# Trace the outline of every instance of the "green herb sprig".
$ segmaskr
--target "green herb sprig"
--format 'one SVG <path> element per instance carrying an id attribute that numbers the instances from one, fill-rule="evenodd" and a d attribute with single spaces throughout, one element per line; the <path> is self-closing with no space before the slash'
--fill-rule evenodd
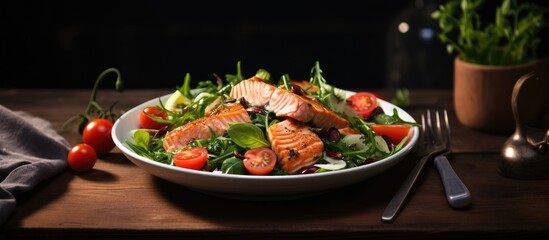
<path id="1" fill-rule="evenodd" d="M 442 43 L 446 44 L 447 51 L 451 54 L 456 52 L 462 60 L 471 63 L 486 65 L 512 65 L 526 63 L 537 58 L 536 52 L 541 39 L 536 35 L 548 25 L 544 15 L 548 13 L 548 9 L 536 4 L 527 2 L 517 4 L 517 0 L 503 0 L 500 6 L 495 9 L 495 18 L 492 22 L 484 23 L 479 13 L 484 0 L 450 0 L 433 12 L 431 16 L 438 21 L 441 31 L 438 36 Z"/>

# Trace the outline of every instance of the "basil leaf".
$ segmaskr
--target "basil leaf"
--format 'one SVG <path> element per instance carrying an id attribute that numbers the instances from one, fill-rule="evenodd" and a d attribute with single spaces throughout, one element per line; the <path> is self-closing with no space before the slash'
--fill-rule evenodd
<path id="1" fill-rule="evenodd" d="M 264 147 L 269 147 L 269 143 L 266 139 L 262 130 L 258 127 L 253 124 L 249 123 L 235 123 L 230 125 L 227 131 L 229 135 L 233 142 L 234 142 L 239 146 L 243 148 L 248 148 L 248 149 Z"/>

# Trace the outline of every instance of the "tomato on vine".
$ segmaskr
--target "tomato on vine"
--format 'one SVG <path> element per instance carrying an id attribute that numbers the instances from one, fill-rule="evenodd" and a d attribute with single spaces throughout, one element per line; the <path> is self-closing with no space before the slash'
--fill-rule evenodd
<path id="1" fill-rule="evenodd" d="M 82 142 L 89 145 L 93 147 L 98 154 L 104 154 L 109 152 L 113 149 L 115 145 L 111 135 L 112 128 L 114 124 L 110 119 L 97 118 L 90 121 L 86 126 L 83 131 L 82 136 Z"/>
<path id="2" fill-rule="evenodd" d="M 76 145 L 69 150 L 67 157 L 67 162 L 70 168 L 77 172 L 85 172 L 91 170 L 94 166 L 96 162 L 97 155 L 93 147 L 87 144 L 80 143 Z"/>
<path id="3" fill-rule="evenodd" d="M 84 114 L 76 115 L 70 118 L 63 124 L 63 129 L 67 124 L 80 118 L 81 121 L 78 127 L 78 131 L 82 136 L 82 142 L 94 148 L 96 154 L 102 154 L 110 152 L 114 147 L 115 145 L 111 136 L 111 132 L 114 121 L 117 121 L 118 116 L 112 112 L 112 106 L 106 110 L 102 108 L 96 99 L 99 86 L 103 79 L 110 73 L 115 73 L 117 77 L 116 79 L 115 88 L 118 92 L 122 90 L 121 73 L 115 68 L 109 68 L 101 73 L 97 79 L 92 90 L 91 96 L 85 111 Z"/>

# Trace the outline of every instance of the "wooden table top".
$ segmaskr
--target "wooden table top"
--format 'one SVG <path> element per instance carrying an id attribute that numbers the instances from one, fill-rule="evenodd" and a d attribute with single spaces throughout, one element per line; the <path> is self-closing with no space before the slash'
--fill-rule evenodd
<path id="1" fill-rule="evenodd" d="M 510 135 L 485 133 L 465 128 L 458 123 L 452 108 L 452 92 L 448 90 L 411 90 L 411 106 L 403 108 L 417 119 L 427 108 L 448 109 L 452 128 L 454 153 L 448 156 L 455 170 L 472 193 L 474 203 L 468 209 L 455 210 L 447 203 L 439 176 L 432 163 L 427 165 L 411 195 L 395 222 L 389 224 L 380 222 L 381 213 L 418 159 L 413 153 L 387 171 L 367 180 L 319 196 L 285 201 L 253 201 L 231 200 L 208 196 L 153 176 L 133 164 L 116 148 L 109 154 L 98 159 L 93 171 L 87 174 L 76 174 L 69 170 L 38 185 L 35 189 L 17 198 L 17 206 L 13 214 L 3 226 L 0 237 L 7 239 L 61 239 L 66 238 L 101 239 L 244 239 L 248 238 L 283 239 L 426 239 L 444 238 L 461 239 L 468 237 L 491 239 L 540 239 L 549 236 L 549 180 L 516 180 L 501 176 L 497 171 L 501 147 Z M 61 129 L 63 122 L 73 115 L 83 113 L 88 102 L 90 90 L 44 90 L 0 89 L 0 104 L 13 110 L 22 110 L 51 121 L 56 130 L 72 144 L 80 143 L 80 137 L 74 127 Z M 170 89 L 130 90 L 122 92 L 101 90 L 97 99 L 106 106 L 117 101 L 117 109 L 127 110 L 149 99 L 171 93 Z"/>

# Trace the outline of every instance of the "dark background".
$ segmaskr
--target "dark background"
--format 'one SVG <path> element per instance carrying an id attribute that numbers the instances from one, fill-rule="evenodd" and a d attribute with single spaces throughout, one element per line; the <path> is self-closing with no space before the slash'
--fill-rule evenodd
<path id="1" fill-rule="evenodd" d="M 117 67 L 121 72 L 126 88 L 174 88 L 182 83 L 186 73 L 190 73 L 194 82 L 213 78 L 212 73 L 222 76 L 236 73 L 237 62 L 241 61 L 244 77 L 250 77 L 260 68 L 267 69 L 276 80 L 283 74 L 288 74 L 294 79 L 308 79 L 311 68 L 318 60 L 328 83 L 348 89 L 411 88 L 451 88 L 453 73 L 452 58 L 433 33 L 438 30 L 436 22 L 430 18 L 430 13 L 441 1 L 392 0 L 299 2 L 269 1 L 254 1 L 246 4 L 229 1 L 155 1 L 151 0 L 121 1 L 25 1 L 11 0 L 3 4 L 2 15 L 8 18 L 2 34 L 0 77 L 0 88 L 91 88 L 98 75 L 108 67 Z M 397 32 L 397 24 L 403 21 L 409 22 L 410 30 L 404 34 Z M 547 47 L 541 44 L 540 55 L 546 55 Z M 487 5 L 499 5 L 500 1 L 488 0 Z M 113 83 L 103 83 L 104 87 L 113 88 Z"/>

